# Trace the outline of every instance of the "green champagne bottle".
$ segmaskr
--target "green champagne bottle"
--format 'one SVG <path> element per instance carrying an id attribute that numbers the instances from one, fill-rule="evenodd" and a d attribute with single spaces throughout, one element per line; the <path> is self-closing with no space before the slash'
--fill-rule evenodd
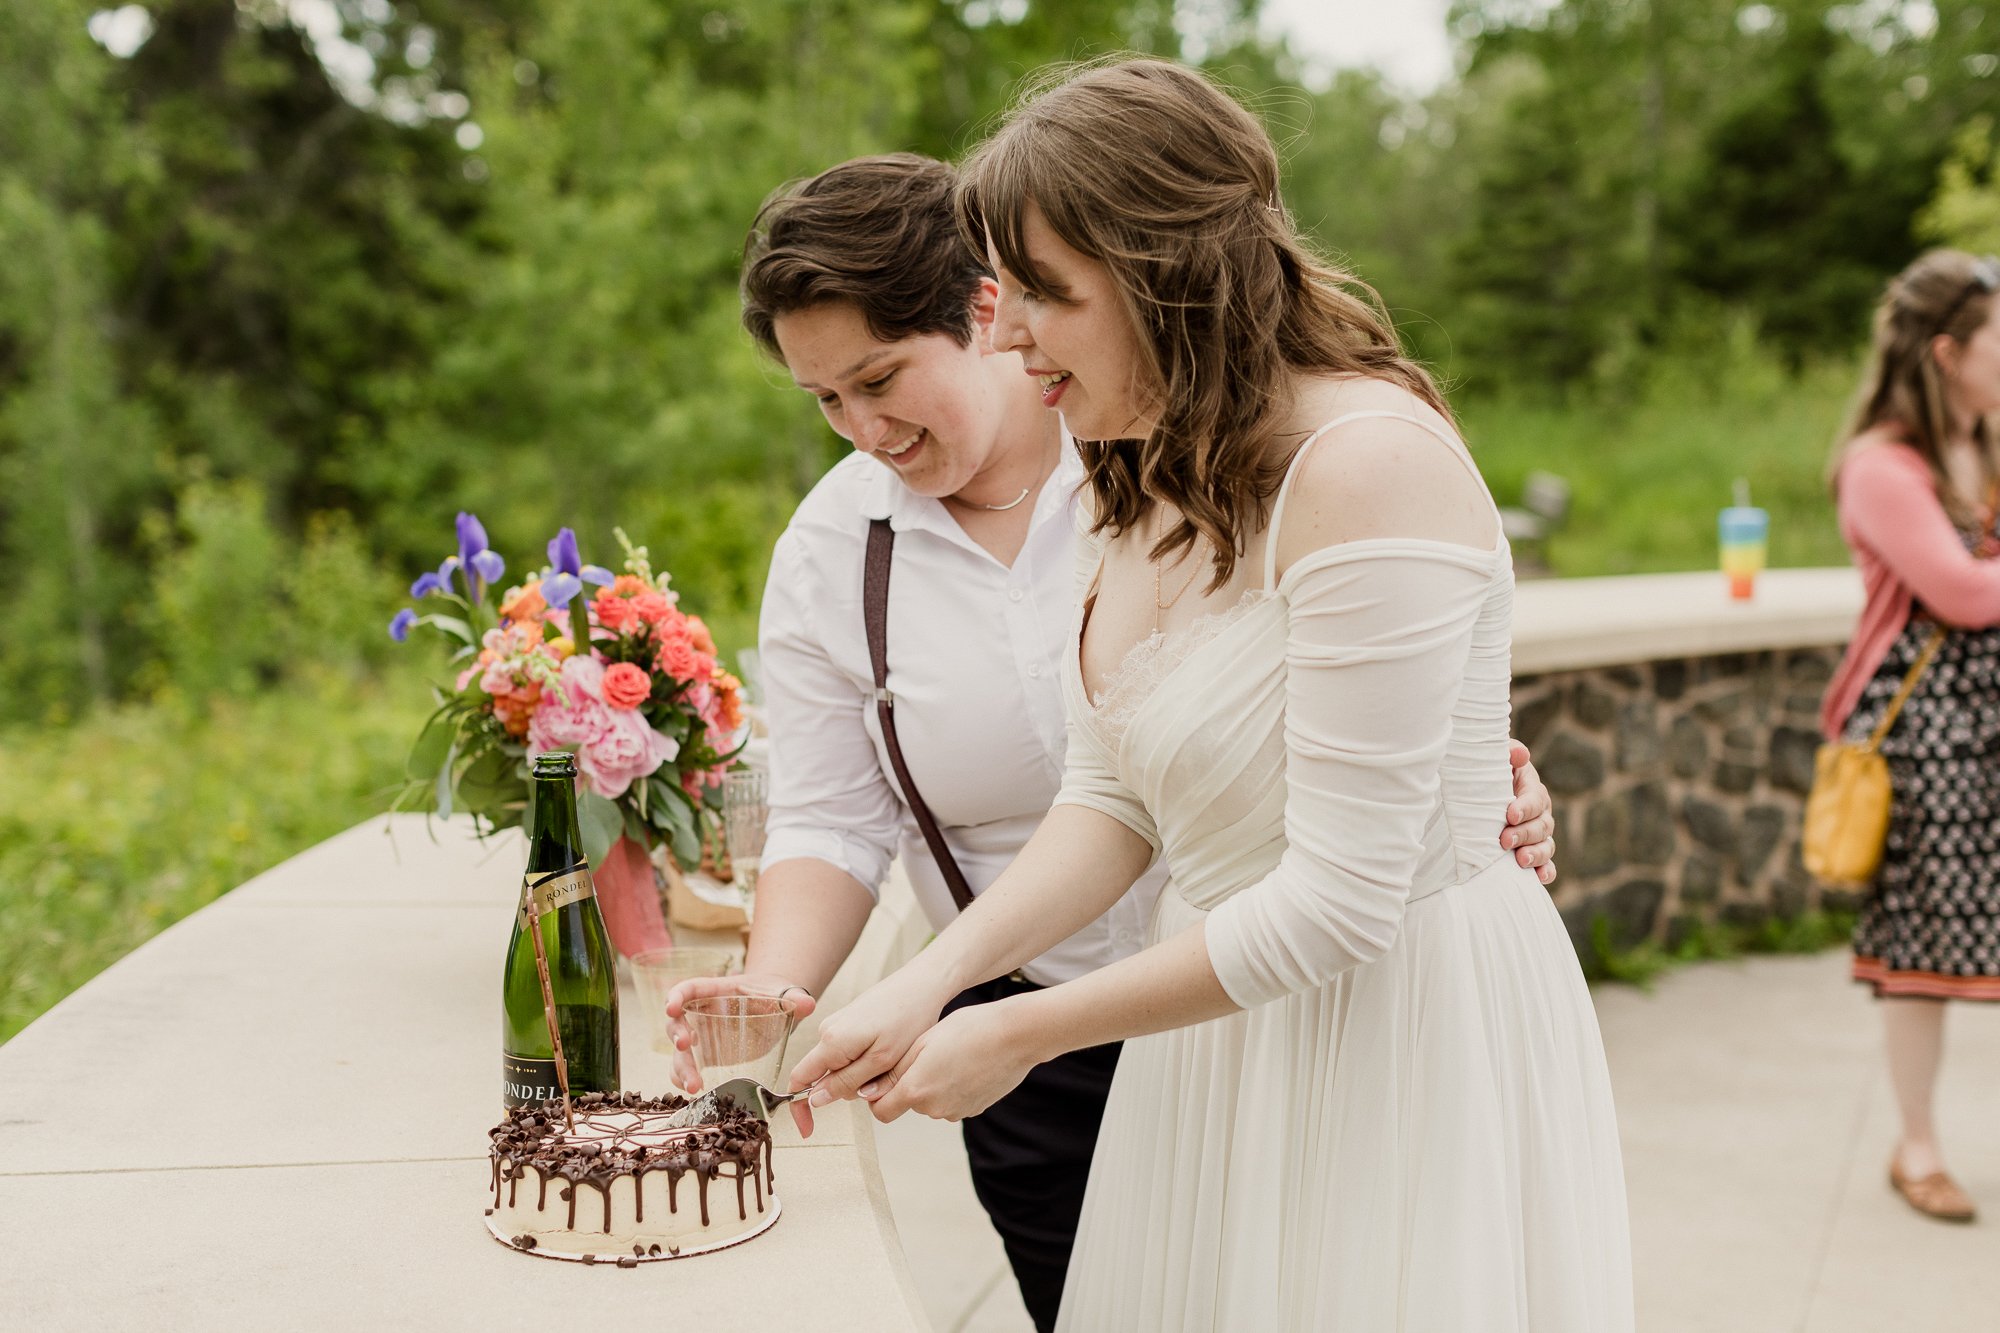
<path id="1" fill-rule="evenodd" d="M 618 1011 L 614 958 L 582 846 L 576 804 L 574 755 L 552 751 L 534 758 L 527 871 L 503 977 L 503 1095 L 509 1107 L 561 1098 L 561 1087 L 546 1017 L 529 903 L 539 904 L 539 928 L 571 1094 L 620 1091 Z"/>

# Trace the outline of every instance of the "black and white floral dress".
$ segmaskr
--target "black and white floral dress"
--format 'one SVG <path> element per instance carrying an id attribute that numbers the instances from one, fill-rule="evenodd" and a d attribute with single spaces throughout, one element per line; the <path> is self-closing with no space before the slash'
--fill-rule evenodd
<path id="1" fill-rule="evenodd" d="M 1892 813 L 1882 868 L 1856 926 L 1852 977 L 1873 987 L 1877 996 L 2000 1001 L 2000 629 L 1951 630 L 1881 747 L 1893 785 Z M 1918 608 L 1868 685 L 1844 732 L 1858 741 L 1870 735 L 1937 626 Z M 1984 556 L 2000 545 L 2000 537 L 1965 537 Z"/>

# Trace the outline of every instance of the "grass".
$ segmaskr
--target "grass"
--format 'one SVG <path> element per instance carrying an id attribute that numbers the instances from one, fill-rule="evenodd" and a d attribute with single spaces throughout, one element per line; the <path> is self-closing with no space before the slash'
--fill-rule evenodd
<path id="1" fill-rule="evenodd" d="M 1530 470 L 1551 471 L 1571 483 L 1572 507 L 1567 523 L 1547 541 L 1546 562 L 1558 576 L 1584 576 L 1715 568 L 1717 562 L 1716 511 L 1731 503 L 1734 478 L 1750 481 L 1753 501 L 1771 512 L 1771 565 L 1791 567 L 1848 564 L 1821 473 L 1852 387 L 1852 368 L 1840 364 L 1811 368 L 1796 378 L 1747 357 L 1713 380 L 1689 365 L 1662 372 L 1635 402 L 1562 406 L 1503 399 L 1474 400 L 1462 405 L 1463 426 L 1480 466 L 1501 503 L 1514 503 Z"/>
<path id="2" fill-rule="evenodd" d="M 1813 911 L 1789 918 L 1770 918 L 1752 927 L 1724 922 L 1697 922 L 1671 946 L 1645 941 L 1626 949 L 1615 946 L 1608 918 L 1599 917 L 1591 920 L 1591 958 L 1586 965 L 1586 975 L 1592 980 L 1607 980 L 1648 989 L 1660 975 L 1678 966 L 1696 962 L 1729 960 L 1748 954 L 1808 954 L 1843 945 L 1851 938 L 1856 919 L 1850 912 Z"/>
<path id="3" fill-rule="evenodd" d="M 16 728 L 0 734 L 8 761 L 0 769 L 0 998 L 0 1041 L 4 1041 L 77 986 L 165 927 L 289 856 L 384 809 L 387 792 L 427 711 L 420 681 L 399 677 L 372 683 L 327 677 L 242 700 L 221 698 L 202 708 L 172 701 L 107 709 L 63 729 Z"/>

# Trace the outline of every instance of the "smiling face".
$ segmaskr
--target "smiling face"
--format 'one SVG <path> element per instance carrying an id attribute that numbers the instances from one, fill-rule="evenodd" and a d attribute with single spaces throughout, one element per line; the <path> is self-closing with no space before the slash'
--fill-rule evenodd
<path id="1" fill-rule="evenodd" d="M 958 494 L 999 458 L 1004 413 L 996 396 L 990 357 L 981 350 L 984 328 L 978 327 L 973 344 L 962 346 L 948 334 L 922 334 L 892 341 L 878 339 L 855 304 L 829 300 L 775 317 L 772 328 L 784 362 L 799 387 L 813 393 L 833 431 L 890 469 L 916 493 L 935 499 Z M 983 284 L 975 319 L 981 327 L 991 315 L 992 283 Z"/>
<path id="2" fill-rule="evenodd" d="M 1156 396 L 1146 391 L 1146 365 L 1139 339 L 1107 266 L 1075 250 L 1057 234 L 1031 201 L 1021 219 L 1028 265 L 1043 277 L 1046 287 L 1032 287 L 1001 265 L 996 248 L 988 241 L 988 261 L 998 276 L 998 299 L 990 333 L 994 351 L 1019 353 L 1026 372 L 1040 381 L 1044 406 L 1060 411 L 1069 430 L 1080 439 L 1103 440 L 1144 436 L 1151 430 Z"/>

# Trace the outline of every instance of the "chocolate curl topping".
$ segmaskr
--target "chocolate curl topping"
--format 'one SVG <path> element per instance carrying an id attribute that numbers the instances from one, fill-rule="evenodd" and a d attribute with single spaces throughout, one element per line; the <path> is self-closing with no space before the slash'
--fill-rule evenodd
<path id="1" fill-rule="evenodd" d="M 558 1079 L 563 1101 L 563 1110 L 566 1129 L 574 1133 L 574 1124 L 565 1055 L 562 1047 L 546 954 L 540 930 L 541 906 L 531 891 L 527 896 L 532 938 L 547 1027 L 551 1038 Z"/>

